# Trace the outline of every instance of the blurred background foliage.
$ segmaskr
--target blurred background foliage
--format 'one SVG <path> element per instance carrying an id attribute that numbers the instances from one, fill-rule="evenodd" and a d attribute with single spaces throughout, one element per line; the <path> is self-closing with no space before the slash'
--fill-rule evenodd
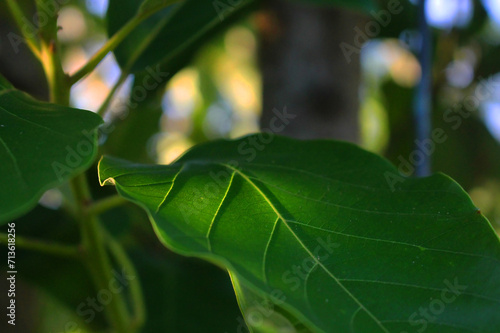
<path id="1" fill-rule="evenodd" d="M 148 74 L 140 64 L 136 66 L 112 101 L 107 119 L 113 126 L 101 132 L 101 151 L 105 153 L 139 162 L 168 164 L 190 147 L 207 140 L 238 137 L 259 130 L 259 120 L 263 111 L 262 88 L 263 80 L 259 55 L 259 44 L 264 34 L 276 33 L 265 9 L 255 5 L 226 21 L 221 28 L 211 31 L 182 51 L 182 56 L 161 69 L 169 74 L 168 79 L 160 83 L 133 107 L 123 107 L 130 95 Z M 445 142 L 436 144 L 432 155 L 433 169 L 450 175 L 468 191 L 475 203 L 500 232 L 500 225 L 500 40 L 500 2 L 495 0 L 427 0 L 427 17 L 433 29 L 433 127 L 442 129 L 448 137 Z M 144 212 L 136 207 L 129 205 L 106 213 L 104 221 L 109 230 L 125 244 L 138 269 L 147 302 L 148 320 L 144 332 L 243 332 L 239 312 L 229 278 L 223 270 L 195 259 L 181 257 L 163 248 L 156 238 Z M 408 159 L 415 147 L 412 112 L 413 91 L 420 78 L 420 66 L 415 54 L 420 44 L 413 1 L 400 0 L 404 10 L 391 18 L 390 23 L 360 49 L 361 84 L 359 88 L 359 144 L 367 149 L 382 155 L 397 165 Z M 81 302 L 95 294 L 83 268 L 73 262 L 18 249 L 19 272 L 23 277 L 23 305 L 19 307 L 18 318 L 23 332 L 72 332 L 64 326 L 70 319 L 84 325 L 74 311 Z M 111 1 L 110 8 L 114 8 L 115 18 L 106 19 L 108 2 L 104 0 L 69 0 L 63 7 L 58 16 L 64 69 L 71 74 L 80 68 L 108 37 L 108 28 L 112 33 L 131 16 L 139 2 Z M 48 99 L 42 69 L 22 44 L 19 53 L 15 53 L 7 37 L 8 32 L 16 30 L 2 1 L 0 5 L 0 71 L 17 87 L 41 99 Z M 55 210 L 63 204 L 67 188 L 47 191 L 36 209 L 17 221 L 17 234 L 70 242 L 79 240 L 76 228 L 63 210 Z M 108 55 L 95 72 L 74 86 L 71 96 L 73 106 L 96 111 L 120 76 L 120 67 L 143 37 L 139 33 L 117 50 L 118 63 L 114 54 Z M 374 19 L 369 8 L 384 9 L 390 1 L 358 1 L 359 5 L 347 10 L 361 19 L 360 29 Z M 447 120 L 446 115 L 461 109 L 469 96 L 473 96 L 478 88 L 486 92 L 459 126 Z M 93 189 L 97 198 L 112 194 L 113 188 L 100 188 L 95 180 Z M 166 47 L 183 41 L 176 41 L 179 27 L 165 36 Z M 90 327 L 95 330 L 104 329 L 103 318 L 98 315 Z M 22 5 L 29 12 L 34 12 L 33 1 L 23 0 Z M 150 51 L 153 58 L 163 51 L 161 45 Z M 88 178 L 98 179 L 93 167 Z M 339 62 L 334 66 L 350 66 Z M 211 2 L 208 10 L 215 10 Z"/>

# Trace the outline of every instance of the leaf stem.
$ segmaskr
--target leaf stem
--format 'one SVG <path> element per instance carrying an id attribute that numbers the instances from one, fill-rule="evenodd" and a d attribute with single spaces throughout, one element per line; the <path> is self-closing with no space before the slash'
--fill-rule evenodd
<path id="1" fill-rule="evenodd" d="M 97 112 L 100 116 L 104 118 L 104 117 L 113 98 L 113 97 L 117 91 L 125 81 L 127 78 L 129 74 L 128 70 L 124 69 L 122 71 L 120 76 L 116 83 L 115 83 L 104 101 L 99 108 Z"/>
<path id="2" fill-rule="evenodd" d="M 7 0 L 7 4 L 14 20 L 20 31 L 27 45 L 34 55 L 39 59 L 41 59 L 40 48 L 40 42 L 37 37 L 35 33 L 30 33 L 24 29 L 26 24 L 25 24 L 24 20 L 26 20 L 26 15 L 23 13 L 16 0 Z"/>
<path id="3" fill-rule="evenodd" d="M 114 279 L 111 262 L 105 247 L 105 239 L 99 221 L 95 215 L 88 214 L 87 208 L 91 202 L 90 192 L 84 174 L 80 174 L 71 181 L 71 185 L 74 196 L 78 204 L 82 237 L 82 245 L 84 256 L 84 260 L 92 274 L 95 283 L 98 290 L 108 290 L 110 284 Z M 128 311 L 125 300 L 122 294 L 118 293 L 113 296 L 105 309 L 108 319 L 116 332 L 128 332 L 130 323 Z"/>
<path id="4" fill-rule="evenodd" d="M 76 217 L 79 223 L 81 234 L 81 256 L 91 275 L 97 290 L 108 290 L 111 282 L 115 280 L 112 262 L 105 243 L 110 241 L 111 236 L 106 237 L 106 233 L 99 220 L 98 215 L 121 202 L 114 197 L 94 203 L 91 194 L 85 173 L 81 173 L 69 181 L 73 195 Z M 48 81 L 50 92 L 50 101 L 65 106 L 69 106 L 70 88 L 75 81 L 70 79 L 63 71 L 57 39 L 57 27 L 54 20 L 40 30 L 40 47 L 41 61 Z M 109 323 L 116 333 L 131 332 L 131 325 L 141 325 L 144 317 L 142 298 L 136 295 L 141 292 L 136 290 L 141 286 L 131 288 L 132 295 L 138 302 L 136 313 L 136 320 L 132 323 L 131 316 L 128 309 L 126 299 L 122 293 L 115 293 L 104 310 Z M 112 39 L 106 48 L 99 53 L 85 70 L 92 70 L 109 50 L 113 49 L 140 21 L 133 21 L 126 29 Z M 120 250 L 120 244 L 112 241 L 114 253 L 119 253 L 120 264 L 124 265 L 127 271 L 135 272 L 131 263 L 127 261 L 125 251 Z M 55 0 L 36 0 L 37 6 L 39 8 Z M 80 71 L 82 77 L 86 74 Z"/>
<path id="5" fill-rule="evenodd" d="M 87 214 L 91 215 L 98 216 L 111 209 L 124 204 L 128 201 L 124 199 L 124 198 L 118 195 L 112 195 L 114 196 L 107 197 L 98 201 L 95 202 L 90 205 L 87 210 Z"/>
<path id="6" fill-rule="evenodd" d="M 90 272 L 97 290 L 105 290 L 109 289 L 109 284 L 115 279 L 113 275 L 113 267 L 107 251 L 106 250 L 105 241 L 97 215 L 93 214 L 89 214 L 88 209 L 92 204 L 92 198 L 85 174 L 86 173 L 82 173 L 73 178 L 70 182 L 70 186 L 72 190 L 76 208 L 77 218 L 79 222 L 82 240 L 81 242 L 82 256 L 83 260 Z M 50 41 L 48 47 L 45 41 L 42 41 L 42 46 L 43 64 L 49 84 L 51 102 L 69 106 L 69 93 L 71 85 L 63 72 L 58 50 L 55 47 L 57 41 Z M 113 296 L 105 308 L 106 316 L 110 324 L 116 332 L 128 332 L 130 327 L 130 316 L 127 307 L 126 300 L 122 294 L 118 293 Z"/>
<path id="7" fill-rule="evenodd" d="M 127 63 L 123 69 L 119 78 L 110 91 L 105 100 L 102 104 L 97 112 L 100 116 L 104 118 L 114 95 L 117 91 L 120 86 L 124 83 L 130 73 L 133 66 L 137 60 L 146 49 L 158 35 L 161 30 L 165 25 L 168 21 L 170 17 L 166 16 L 159 23 L 148 35 L 139 45 L 131 55 Z"/>
<path id="8" fill-rule="evenodd" d="M 131 31 L 139 25 L 146 17 L 140 16 L 135 16 L 117 32 L 94 54 L 86 64 L 70 77 L 70 83 L 73 84 L 77 82 L 95 69 L 108 53 L 112 51 L 129 35 Z"/>
<path id="9" fill-rule="evenodd" d="M 79 247 L 75 245 L 71 245 L 61 244 L 39 240 L 18 236 L 16 234 L 15 241 L 15 246 L 25 249 L 30 250 L 42 252 L 48 254 L 64 257 L 76 258 L 80 257 L 80 251 Z M 8 239 L 8 235 L 0 232 L 0 244 L 9 245 Z"/>
<path id="10" fill-rule="evenodd" d="M 181 0 L 163 0 L 165 1 L 157 2 L 153 5 L 141 6 L 138 13 L 131 19 L 107 41 L 100 50 L 95 53 L 88 62 L 79 70 L 71 76 L 70 81 L 72 85 L 77 82 L 95 69 L 100 62 L 107 54 L 115 49 L 140 23 L 162 9 Z"/>
<path id="11" fill-rule="evenodd" d="M 70 77 L 70 83 L 73 84 L 77 82 L 95 69 L 108 53 L 114 50 L 140 23 L 168 5 L 177 1 L 172 1 L 170 2 L 166 1 L 160 5 L 152 7 L 148 10 L 140 12 L 131 19 L 106 42 L 91 58 L 83 67 Z"/>
<path id="12" fill-rule="evenodd" d="M 146 314 L 144 298 L 138 274 L 132 262 L 131 262 L 122 246 L 106 231 L 104 230 L 108 247 L 111 253 L 122 268 L 126 271 L 127 275 L 136 277 L 130 281 L 130 292 L 133 308 L 134 317 L 131 323 L 132 331 L 138 330 L 145 323 Z"/>

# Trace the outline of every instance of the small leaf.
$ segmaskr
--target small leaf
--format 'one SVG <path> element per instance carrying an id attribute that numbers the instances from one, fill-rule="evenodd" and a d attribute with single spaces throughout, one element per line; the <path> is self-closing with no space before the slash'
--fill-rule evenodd
<path id="1" fill-rule="evenodd" d="M 59 185 L 65 180 L 85 170 L 94 159 L 97 151 L 96 146 L 96 128 L 102 123 L 102 119 L 92 112 L 70 108 L 38 101 L 26 94 L 13 88 L 4 78 L 0 76 L 0 218 L 0 222 L 5 222 L 22 214 L 34 207 L 40 196 L 45 190 Z"/>
<path id="2" fill-rule="evenodd" d="M 149 214 L 158 237 L 168 247 L 182 254 L 201 257 L 226 267 L 248 288 L 261 295 L 271 295 L 277 291 L 284 295 L 283 309 L 315 332 L 408 332 L 426 328 L 428 332 L 500 332 L 500 241 L 488 221 L 481 215 L 461 187 L 442 173 L 420 179 L 402 178 L 395 167 L 385 160 L 350 144 L 331 141 L 301 141 L 258 134 L 231 141 L 218 141 L 197 146 L 171 165 L 141 165 L 106 157 L 99 164 L 100 184 L 114 184 L 121 195 L 145 208 Z"/>

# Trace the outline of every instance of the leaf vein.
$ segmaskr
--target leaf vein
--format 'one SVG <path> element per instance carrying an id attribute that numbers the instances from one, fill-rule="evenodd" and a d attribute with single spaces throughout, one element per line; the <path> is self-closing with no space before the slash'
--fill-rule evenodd
<path id="1" fill-rule="evenodd" d="M 292 235 L 297 241 L 300 245 L 319 266 L 324 270 L 327 275 L 331 277 L 348 296 L 366 312 L 369 317 L 373 319 L 376 324 L 386 333 L 390 333 L 384 326 L 377 317 L 376 317 L 354 296 L 339 280 L 334 274 L 317 259 L 311 251 L 302 241 L 298 236 L 288 224 L 287 221 L 281 214 L 270 200 L 254 182 L 244 173 L 236 168 L 226 164 L 221 164 L 230 169 L 235 171 L 256 190 L 269 205 L 283 222 Z"/>
<path id="2" fill-rule="evenodd" d="M 271 183 L 262 180 L 256 177 L 248 176 L 248 178 L 257 180 L 262 183 L 278 189 L 279 190 L 289 194 L 296 197 L 301 198 L 320 203 L 331 206 L 333 206 L 344 209 L 349 210 L 368 213 L 378 215 L 384 215 L 417 216 L 423 216 L 442 217 L 442 215 L 436 214 L 429 214 L 425 213 L 421 214 L 413 213 L 391 212 L 363 209 L 346 206 L 339 204 L 317 199 L 316 199 L 291 192 L 281 187 Z M 448 215 L 446 217 L 449 219 L 457 219 L 461 217 L 457 214 L 457 217 L 453 217 Z"/>
<path id="3" fill-rule="evenodd" d="M 297 221 L 291 220 L 287 220 L 287 222 L 300 225 L 314 229 L 320 230 L 326 232 L 348 237 L 356 238 L 370 241 L 383 242 L 399 245 L 409 246 L 430 251 L 442 252 L 447 253 L 458 255 L 470 256 L 483 258 L 492 260 L 500 262 L 500 260 L 494 257 L 479 255 L 481 254 L 477 254 L 462 252 L 442 249 L 430 248 L 420 245 L 383 239 L 381 239 L 368 237 L 351 234 L 348 234 L 343 232 L 339 232 L 318 227 L 307 224 Z"/>
<path id="4" fill-rule="evenodd" d="M 221 208 L 223 205 L 232 185 L 232 183 L 234 178 L 235 172 L 232 172 L 230 180 L 228 186 L 222 199 L 212 219 L 206 234 L 207 244 L 208 249 L 211 253 L 212 251 L 212 247 L 210 239 L 210 236 L 217 217 Z"/>
<path id="5" fill-rule="evenodd" d="M 276 220 L 274 223 L 273 228 L 272 230 L 264 251 L 262 269 L 263 273 L 263 277 L 266 284 L 268 284 L 268 282 L 266 270 L 266 263 L 267 255 L 269 251 L 269 248 L 279 221 L 280 219 L 278 216 Z"/>
<path id="6" fill-rule="evenodd" d="M 175 184 L 175 181 L 179 175 L 184 169 L 186 165 L 185 163 L 175 175 L 172 180 L 172 184 L 169 189 L 165 195 L 163 199 L 158 206 L 155 212 L 158 213 L 162 206 L 165 202 L 168 196 L 173 188 Z"/>
<path id="7" fill-rule="evenodd" d="M 390 281 L 373 280 L 357 279 L 347 279 L 339 278 L 340 281 L 344 282 L 363 283 L 382 284 L 387 285 L 404 287 L 421 289 L 433 291 L 442 292 L 443 288 L 437 288 L 418 285 L 402 283 Z M 483 295 L 468 292 L 464 291 L 460 291 L 460 295 L 467 295 L 473 297 L 479 298 L 500 304 L 500 300 L 496 299 Z"/>

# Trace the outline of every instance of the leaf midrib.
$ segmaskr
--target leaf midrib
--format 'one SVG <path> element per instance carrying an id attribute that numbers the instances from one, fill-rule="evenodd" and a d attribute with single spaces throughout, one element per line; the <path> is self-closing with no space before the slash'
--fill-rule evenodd
<path id="1" fill-rule="evenodd" d="M 378 326 L 386 333 L 390 333 L 380 321 L 377 317 L 366 308 L 361 301 L 356 298 L 344 285 L 340 282 L 338 278 L 321 263 L 305 245 L 302 241 L 289 225 L 286 220 L 281 214 L 271 201 L 263 192 L 247 175 L 236 168 L 226 164 L 220 164 L 223 166 L 237 173 L 257 191 L 268 204 L 282 222 L 284 224 L 300 245 L 308 254 L 315 263 L 324 270 L 326 274 L 330 276 L 345 293 L 369 316 L 373 319 Z M 271 236 L 272 238 L 273 234 L 272 232 Z"/>

